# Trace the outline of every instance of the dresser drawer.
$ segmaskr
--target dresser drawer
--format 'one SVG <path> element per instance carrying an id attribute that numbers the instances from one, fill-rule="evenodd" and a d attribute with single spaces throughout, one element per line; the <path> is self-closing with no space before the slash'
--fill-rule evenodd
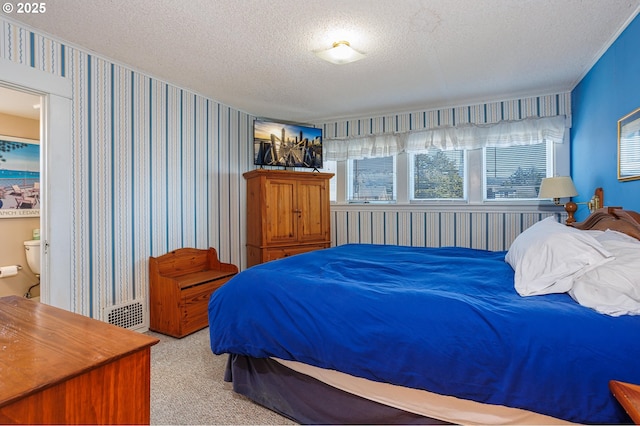
<path id="1" fill-rule="evenodd" d="M 324 244 L 297 246 L 284 247 L 265 249 L 265 257 L 264 261 L 269 261 L 274 260 L 316 250 L 327 248 L 329 247 L 329 243 L 322 243 Z"/>

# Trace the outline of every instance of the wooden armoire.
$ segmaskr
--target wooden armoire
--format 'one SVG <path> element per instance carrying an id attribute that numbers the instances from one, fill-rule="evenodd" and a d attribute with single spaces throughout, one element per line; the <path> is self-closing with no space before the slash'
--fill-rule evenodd
<path id="1" fill-rule="evenodd" d="M 247 182 L 247 267 L 261 263 L 309 251 L 330 247 L 330 214 L 329 181 L 334 174 L 326 173 L 257 169 L 243 174 Z"/>

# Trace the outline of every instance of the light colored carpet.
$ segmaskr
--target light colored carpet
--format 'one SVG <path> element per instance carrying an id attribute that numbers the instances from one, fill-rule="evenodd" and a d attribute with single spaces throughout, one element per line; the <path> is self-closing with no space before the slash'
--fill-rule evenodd
<path id="1" fill-rule="evenodd" d="M 231 383 L 223 382 L 224 372 L 227 359 L 226 355 L 217 356 L 212 353 L 209 344 L 209 329 L 206 328 L 191 335 L 178 339 L 152 332 L 145 333 L 158 338 L 161 342 L 151 347 L 151 424 L 160 425 L 202 425 L 225 424 L 243 425 L 247 424 L 264 425 L 297 424 L 290 420 L 255 403 L 233 391 Z"/>

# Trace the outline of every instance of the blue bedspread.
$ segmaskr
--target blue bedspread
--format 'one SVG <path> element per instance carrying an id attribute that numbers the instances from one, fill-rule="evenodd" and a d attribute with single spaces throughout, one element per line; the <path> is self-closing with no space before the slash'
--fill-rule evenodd
<path id="1" fill-rule="evenodd" d="M 209 304 L 211 348 L 215 354 L 229 353 L 294 360 L 370 379 L 488 403 L 522 408 L 576 422 L 587 423 L 616 423 L 630 420 L 607 389 L 610 379 L 640 383 L 640 317 L 629 316 L 615 317 L 603 315 L 577 304 L 566 294 L 520 297 L 513 288 L 513 270 L 504 260 L 505 253 L 459 248 L 418 248 L 372 245 L 344 245 L 262 264 L 243 271 L 213 294 Z"/>

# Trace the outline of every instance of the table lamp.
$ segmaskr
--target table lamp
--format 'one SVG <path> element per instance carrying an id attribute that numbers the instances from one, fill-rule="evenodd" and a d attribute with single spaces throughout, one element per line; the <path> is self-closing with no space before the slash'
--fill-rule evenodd
<path id="1" fill-rule="evenodd" d="M 559 176 L 557 177 L 543 178 L 541 184 L 539 191 L 538 198 L 543 199 L 553 199 L 555 205 L 562 205 L 560 202 L 560 198 L 569 198 L 569 201 L 563 205 L 568 214 L 566 222 L 568 224 L 575 222 L 574 214 L 577 209 L 577 204 L 571 200 L 571 197 L 577 196 L 578 194 L 570 176 Z"/>

